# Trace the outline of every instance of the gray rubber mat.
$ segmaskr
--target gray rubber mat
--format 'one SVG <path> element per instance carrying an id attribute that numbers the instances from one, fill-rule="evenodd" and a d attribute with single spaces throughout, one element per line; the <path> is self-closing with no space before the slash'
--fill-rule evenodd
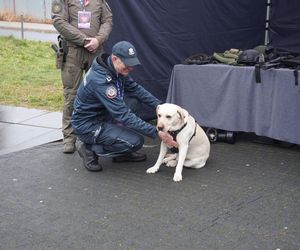
<path id="1" fill-rule="evenodd" d="M 58 142 L 40 146 L 13 153 L 0 156 L 0 197 L 0 249 L 223 249 L 300 249 L 300 160 L 299 147 L 283 148 L 278 146 L 258 144 L 248 140 L 242 140 L 234 144 L 219 143 L 213 144 L 210 159 L 204 168 L 196 170 L 184 168 L 182 183 L 172 182 L 174 168 L 162 167 L 158 173 L 151 175 L 145 173 L 146 169 L 154 164 L 159 150 L 158 142 L 146 141 L 147 145 L 156 145 L 142 149 L 148 156 L 148 161 L 141 163 L 112 163 L 110 159 L 101 159 L 104 169 L 101 173 L 90 173 L 83 167 L 79 154 L 68 155 L 61 153 L 62 143 Z"/>
<path id="2" fill-rule="evenodd" d="M 62 125 L 62 113 L 58 112 L 51 112 L 43 110 L 33 109 L 29 109 L 21 107 L 5 106 L 0 106 L 0 155 L 1 155 L 26 149 L 39 145 L 55 141 L 62 140 L 61 123 Z"/>

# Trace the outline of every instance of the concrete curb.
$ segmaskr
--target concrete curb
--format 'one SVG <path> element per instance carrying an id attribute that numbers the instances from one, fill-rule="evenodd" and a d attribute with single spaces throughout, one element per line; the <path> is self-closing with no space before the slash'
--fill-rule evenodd
<path id="1" fill-rule="evenodd" d="M 48 24 L 32 23 L 23 23 L 23 27 L 25 31 L 34 31 L 48 33 L 57 33 L 56 29 L 54 28 L 52 24 Z M 5 29 L 21 30 L 21 22 L 12 22 L 0 21 L 0 28 Z"/>

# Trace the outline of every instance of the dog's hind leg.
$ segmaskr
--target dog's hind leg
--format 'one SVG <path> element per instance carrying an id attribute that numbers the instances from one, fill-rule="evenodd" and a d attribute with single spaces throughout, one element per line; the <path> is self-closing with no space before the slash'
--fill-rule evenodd
<path id="1" fill-rule="evenodd" d="M 177 158 L 178 154 L 176 153 L 172 154 L 167 154 L 163 160 L 163 163 L 166 164 L 167 167 L 175 167 L 177 164 Z"/>
<path id="2" fill-rule="evenodd" d="M 190 160 L 186 160 L 184 163 L 185 168 L 186 167 L 195 168 L 200 168 L 204 167 L 206 163 L 206 159 L 199 159 L 201 160 L 197 159 L 198 160 L 192 159 L 188 159 Z"/>
<path id="3" fill-rule="evenodd" d="M 165 161 L 167 161 L 176 159 L 177 155 L 177 153 L 170 153 L 172 154 L 168 153 L 170 154 L 166 154 L 166 156 L 165 156 L 163 161 L 167 160 Z"/>
<path id="4" fill-rule="evenodd" d="M 168 167 L 176 167 L 176 166 L 178 162 L 177 160 L 171 160 L 167 162 L 166 165 Z"/>

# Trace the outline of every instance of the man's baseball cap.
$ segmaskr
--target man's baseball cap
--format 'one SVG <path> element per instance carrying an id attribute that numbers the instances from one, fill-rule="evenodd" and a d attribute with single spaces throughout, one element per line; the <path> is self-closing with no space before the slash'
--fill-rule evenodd
<path id="1" fill-rule="evenodd" d="M 138 58 L 137 57 L 136 49 L 135 48 L 130 42 L 126 41 L 120 41 L 113 46 L 112 50 L 112 54 L 120 58 L 125 65 L 128 66 L 135 66 L 140 64 L 140 62 Z"/>

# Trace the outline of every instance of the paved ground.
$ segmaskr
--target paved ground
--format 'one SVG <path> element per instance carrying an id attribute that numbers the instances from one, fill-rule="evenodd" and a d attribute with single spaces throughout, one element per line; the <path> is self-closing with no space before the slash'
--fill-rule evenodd
<path id="1" fill-rule="evenodd" d="M 298 147 L 283 148 L 277 145 L 267 145 L 255 143 L 249 138 L 240 135 L 236 144 L 217 143 L 212 145 L 211 157 L 206 167 L 196 170 L 184 169 L 184 181 L 176 184 L 172 180 L 174 169 L 163 167 L 157 174 L 149 175 L 145 173 L 146 169 L 154 164 L 158 153 L 158 142 L 146 140 L 147 147 L 142 150 L 148 154 L 148 161 L 143 163 L 129 164 L 116 164 L 107 159 L 100 159 L 105 168 L 101 173 L 92 173 L 85 170 L 78 155 L 66 155 L 61 153 L 63 143 L 57 142 L 43 145 L 17 152 L 0 156 L 1 183 L 0 198 L 0 249 L 165 249 L 300 249 L 300 152 Z"/>
<path id="2" fill-rule="evenodd" d="M 61 128 L 62 126 L 62 113 L 58 112 L 51 112 L 43 110 L 33 109 L 25 109 L 27 108 L 0 105 L 0 155 L 18 151 L 51 142 L 61 140 L 62 136 Z"/>

